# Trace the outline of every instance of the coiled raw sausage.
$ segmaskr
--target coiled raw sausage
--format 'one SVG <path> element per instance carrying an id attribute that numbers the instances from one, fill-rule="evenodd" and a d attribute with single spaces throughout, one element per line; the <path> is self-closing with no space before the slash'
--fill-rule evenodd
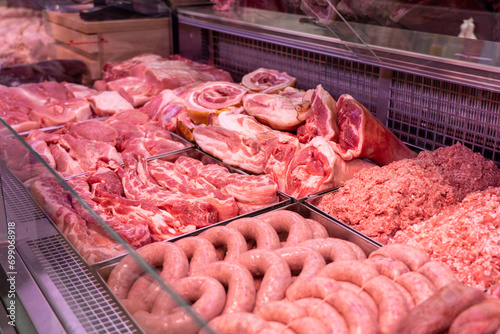
<path id="1" fill-rule="evenodd" d="M 380 274 L 385 276 L 393 280 L 406 273 L 410 272 L 409 268 L 402 262 L 394 258 L 382 256 L 374 256 L 367 259 L 367 261 L 371 263 L 377 270 Z"/>
<path id="2" fill-rule="evenodd" d="M 305 219 L 300 214 L 286 210 L 278 210 L 265 213 L 257 216 L 257 218 L 271 225 L 276 231 L 280 237 L 280 239 L 283 243 L 283 247 L 292 246 L 313 238 L 313 233 L 311 228 Z"/>
<path id="3" fill-rule="evenodd" d="M 495 333 L 499 333 L 500 329 L 500 299 L 489 299 L 470 307 L 458 315 L 454 320 L 450 327 L 449 334 L 464 334 L 473 333 L 478 334 Z"/>
<path id="4" fill-rule="evenodd" d="M 441 262 L 434 261 L 430 261 L 422 265 L 418 270 L 418 272 L 426 277 L 435 285 L 438 290 L 442 288 L 450 283 L 458 281 L 455 275 L 448 266 Z"/>
<path id="5" fill-rule="evenodd" d="M 239 264 L 222 261 L 218 261 L 209 264 L 196 270 L 196 274 L 200 276 L 207 276 L 215 278 L 225 286 L 227 287 L 227 298 L 223 313 L 246 312 L 251 312 L 255 304 L 256 292 L 251 273 L 246 268 Z"/>
<path id="6" fill-rule="evenodd" d="M 422 250 L 418 248 L 408 245 L 395 243 L 393 244 L 386 245 L 372 252 L 369 256 L 371 258 L 377 256 L 384 256 L 394 258 L 406 264 L 411 271 L 416 271 L 424 264 L 431 260 L 428 255 Z"/>
<path id="7" fill-rule="evenodd" d="M 247 244 L 245 239 L 242 234 L 235 230 L 224 226 L 217 226 L 207 229 L 198 235 L 199 237 L 204 238 L 211 242 L 218 251 L 221 251 L 218 256 L 218 260 L 232 261 L 236 261 L 241 254 L 247 251 Z"/>
<path id="8" fill-rule="evenodd" d="M 325 299 L 329 295 L 335 291 L 341 289 L 341 287 L 338 281 L 325 277 L 314 277 L 310 279 L 298 281 L 293 284 L 287 289 L 286 294 L 286 298 L 291 301 L 294 301 L 305 298 L 314 298 Z"/>
<path id="9" fill-rule="evenodd" d="M 134 314 L 135 319 L 145 332 L 149 334 L 164 333 L 173 333 L 194 334 L 198 332 L 200 328 L 200 324 L 187 313 L 183 308 L 178 306 L 177 302 L 166 293 L 162 291 L 156 300 L 152 312 L 139 311 Z M 215 279 L 208 277 L 184 277 L 172 283 L 172 289 L 181 297 L 187 301 L 194 303 L 189 307 L 205 321 L 209 321 L 220 314 L 224 306 L 225 300 L 225 291 L 223 286 Z"/>
<path id="10" fill-rule="evenodd" d="M 182 249 L 186 255 L 189 261 L 189 275 L 193 275 L 198 268 L 218 260 L 217 253 L 214 246 L 211 242 L 204 238 L 196 237 L 185 237 L 174 242 L 174 244 Z"/>
<path id="11" fill-rule="evenodd" d="M 327 230 L 322 224 L 315 220 L 314 219 L 306 218 L 306 222 L 308 222 L 309 226 L 310 226 L 313 233 L 313 238 L 316 239 L 324 239 L 329 237 L 328 231 Z"/>
<path id="12" fill-rule="evenodd" d="M 322 255 L 327 263 L 342 260 L 357 260 L 358 256 L 346 241 L 341 239 L 335 238 L 328 238 L 326 239 L 314 239 L 303 242 L 299 245 L 314 249 Z"/>
<path id="13" fill-rule="evenodd" d="M 286 262 L 279 255 L 272 251 L 268 250 L 253 249 L 241 255 L 238 260 L 240 264 L 249 270 L 255 276 L 263 276 L 262 282 L 256 296 L 255 304 L 255 308 L 258 308 L 261 304 L 282 299 L 285 298 L 285 291 L 290 285 L 292 280 L 290 270 Z"/>
<path id="14" fill-rule="evenodd" d="M 378 320 L 379 314 L 379 310 L 377 305 L 375 301 L 371 295 L 362 288 L 364 287 L 359 287 L 359 286 L 350 282 L 344 281 L 338 281 L 339 284 L 342 289 L 350 291 L 356 294 L 363 301 L 364 305 L 368 307 L 373 313 Z"/>
<path id="15" fill-rule="evenodd" d="M 290 301 L 286 300 L 281 300 L 260 305 L 260 307 L 255 310 L 253 313 L 268 321 L 275 321 L 287 324 L 296 319 L 301 318 L 307 315 L 304 309 L 298 305 Z"/>
<path id="16" fill-rule="evenodd" d="M 343 316 L 334 308 L 329 304 L 322 300 L 317 298 L 305 298 L 294 301 L 296 302 L 293 302 L 303 308 L 306 312 L 308 316 L 316 318 L 321 321 L 330 329 L 330 333 L 343 334 L 347 334 L 348 332 L 347 324 Z"/>
<path id="17" fill-rule="evenodd" d="M 234 229 L 241 233 L 246 240 L 253 240 L 256 244 L 256 248 L 261 249 L 267 249 L 272 250 L 277 249 L 281 247 L 280 242 L 278 235 L 275 230 L 272 226 L 256 218 L 241 218 L 227 224 L 226 227 Z M 248 249 L 252 249 L 249 246 Z"/>
<path id="18" fill-rule="evenodd" d="M 311 248 L 298 245 L 297 246 L 293 246 L 275 250 L 275 252 L 285 260 L 292 273 L 300 271 L 298 275 L 294 280 L 295 281 L 303 279 L 308 279 L 317 275 L 317 274 L 326 264 L 324 258 L 318 252 Z"/>
<path id="19" fill-rule="evenodd" d="M 298 334 L 308 334 L 312 332 L 316 334 L 330 334 L 329 328 L 325 325 L 318 319 L 313 317 L 305 317 L 297 319 L 291 321 L 288 325 L 288 327 Z"/>
<path id="20" fill-rule="evenodd" d="M 217 333 L 222 334 L 256 334 L 268 327 L 267 321 L 256 315 L 252 313 L 242 312 L 235 313 L 229 313 L 223 314 L 213 319 L 208 323 L 209 327 Z M 205 334 L 205 332 L 201 330 L 200 334 Z"/>
<path id="21" fill-rule="evenodd" d="M 369 262 L 356 260 L 347 260 L 343 261 L 337 261 L 326 265 L 318 274 L 318 276 L 323 277 L 328 277 L 340 281 L 347 281 L 355 284 L 361 287 L 370 279 L 379 275 L 378 271 Z"/>
<path id="22" fill-rule="evenodd" d="M 395 282 L 407 290 L 413 298 L 414 304 L 416 306 L 420 304 L 436 293 L 438 290 L 432 282 L 428 278 L 417 272 L 408 272 L 396 278 Z"/>

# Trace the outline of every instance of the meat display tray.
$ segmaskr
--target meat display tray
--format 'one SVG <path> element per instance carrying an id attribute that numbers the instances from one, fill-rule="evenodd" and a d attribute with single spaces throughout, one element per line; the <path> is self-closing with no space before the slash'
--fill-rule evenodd
<path id="1" fill-rule="evenodd" d="M 367 256 L 373 251 L 380 247 L 380 245 L 370 239 L 351 229 L 324 214 L 310 208 L 302 203 L 294 203 L 280 207 L 272 207 L 250 213 L 244 217 L 253 217 L 254 217 L 267 212 L 279 210 L 286 210 L 298 213 L 305 218 L 314 219 L 325 227 L 328 232 L 329 236 L 349 241 L 355 243 L 364 251 Z M 94 265 L 91 268 L 100 281 L 103 286 L 107 286 L 107 280 L 111 272 L 121 259 L 121 257 L 106 262 Z M 209 229 L 214 227 L 227 225 L 233 219 L 212 225 L 205 229 Z M 202 232 L 201 229 L 189 234 L 189 236 L 194 236 Z M 178 238 L 177 240 L 188 236 L 187 234 Z M 236 219 L 243 218 L 243 216 L 234 218 Z M 111 294 L 113 292 L 107 291 Z"/>

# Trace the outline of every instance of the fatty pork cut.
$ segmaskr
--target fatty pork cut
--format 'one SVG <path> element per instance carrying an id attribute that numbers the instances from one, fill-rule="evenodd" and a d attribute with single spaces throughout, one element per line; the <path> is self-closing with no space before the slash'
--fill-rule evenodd
<path id="1" fill-rule="evenodd" d="M 249 115 L 253 116 L 262 123 L 276 130 L 293 131 L 297 129 L 305 121 L 308 114 L 310 101 L 304 101 L 296 102 L 285 96 L 276 94 L 250 93 L 243 96 L 243 105 L 244 109 Z"/>
<path id="2" fill-rule="evenodd" d="M 259 92 L 265 94 L 277 93 L 287 87 L 291 87 L 295 86 L 296 82 L 296 78 L 292 77 L 284 72 L 280 72 L 276 70 L 263 68 L 259 68 L 243 76 L 241 84 L 246 87 L 250 90 L 254 92 Z"/>
<path id="3" fill-rule="evenodd" d="M 337 123 L 339 127 L 339 132 L 338 143 L 334 144 L 335 151 L 345 160 L 350 160 L 356 158 L 367 158 L 379 165 L 383 166 L 391 162 L 407 158 L 414 158 L 417 154 L 409 148 L 360 103 L 347 93 L 339 97 L 337 104 Z"/>
<path id="4" fill-rule="evenodd" d="M 322 85 L 318 85 L 312 94 L 311 99 L 311 103 L 305 124 L 301 126 L 297 129 L 297 137 L 301 143 L 307 143 L 315 137 L 320 136 L 329 141 L 336 141 L 338 137 L 339 132 L 337 124 L 337 107 L 336 102 L 333 98 L 327 91 L 323 89 Z"/>
<path id="5" fill-rule="evenodd" d="M 263 173 L 266 162 L 266 156 L 264 151 L 256 140 L 241 135 L 234 131 L 215 126 L 198 125 L 193 131 L 194 139 L 203 151 L 212 155 L 229 165 L 241 168 L 250 172 L 257 174 Z"/>
<path id="6" fill-rule="evenodd" d="M 290 161 L 287 168 L 286 175 L 286 193 L 291 196 L 297 198 L 301 198 L 315 193 L 342 185 L 359 171 L 365 168 L 374 167 L 372 163 L 357 159 L 347 162 L 335 153 L 330 142 L 321 137 L 314 137 L 309 143 L 296 153 Z"/>
<path id="7" fill-rule="evenodd" d="M 458 205 L 448 208 L 427 220 L 412 225 L 403 230 L 396 233 L 389 243 L 403 243 L 415 246 L 426 251 L 431 259 L 447 264 L 455 273 L 461 282 L 484 290 L 500 281 L 500 188 L 492 187 L 485 190 L 469 194 Z"/>
<path id="8" fill-rule="evenodd" d="M 432 152 L 423 151 L 415 159 L 403 159 L 382 167 L 377 167 L 365 169 L 359 172 L 340 189 L 323 197 L 317 205 L 322 210 L 378 242 L 385 244 L 399 231 L 429 218 L 439 213 L 448 207 L 456 205 L 469 193 L 486 189 L 490 186 L 500 186 L 500 170 L 492 161 L 488 161 L 484 157 L 458 143 L 452 146 L 439 148 Z"/>

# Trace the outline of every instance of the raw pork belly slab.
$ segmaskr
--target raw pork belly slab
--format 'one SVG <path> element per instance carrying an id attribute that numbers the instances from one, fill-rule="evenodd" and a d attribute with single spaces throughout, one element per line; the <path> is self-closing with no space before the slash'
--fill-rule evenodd
<path id="1" fill-rule="evenodd" d="M 452 146 L 440 148 L 432 152 L 423 151 L 414 159 L 403 159 L 382 167 L 369 168 L 359 172 L 340 189 L 330 194 L 323 196 L 317 205 L 320 209 L 380 243 L 385 244 L 399 231 L 429 218 L 458 203 L 469 193 L 486 189 L 490 186 L 500 186 L 500 170 L 492 161 L 488 161 L 478 153 L 473 152 L 465 146 L 458 143 Z"/>
<path id="2" fill-rule="evenodd" d="M 108 82 L 102 90 L 116 91 L 134 107 L 139 107 L 150 101 L 150 100 L 161 92 L 160 88 L 154 85 L 136 77 L 127 77 Z"/>
<path id="3" fill-rule="evenodd" d="M 92 109 L 95 114 L 99 116 L 109 116 L 122 111 L 131 110 L 135 107 L 131 104 L 116 91 L 105 91 L 103 92 L 99 92 L 87 97 L 90 103 Z"/>
<path id="4" fill-rule="evenodd" d="M 497 187 L 469 194 L 456 206 L 445 210 L 429 219 L 413 225 L 396 234 L 390 243 L 403 243 L 418 247 L 426 251 L 431 259 L 445 263 L 453 270 L 461 282 L 484 290 L 500 281 L 500 188 Z"/>
<path id="5" fill-rule="evenodd" d="M 295 86 L 296 82 L 296 78 L 290 76 L 286 73 L 275 70 L 263 68 L 259 68 L 243 76 L 241 81 L 242 85 L 255 92 L 260 92 L 266 94 L 275 93 L 286 88 L 290 86 Z"/>

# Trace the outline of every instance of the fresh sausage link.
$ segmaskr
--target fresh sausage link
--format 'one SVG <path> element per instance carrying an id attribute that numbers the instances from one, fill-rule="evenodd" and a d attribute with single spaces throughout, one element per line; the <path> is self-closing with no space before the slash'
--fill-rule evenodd
<path id="1" fill-rule="evenodd" d="M 211 242 L 204 238 L 196 237 L 185 237 L 174 242 L 174 244 L 182 249 L 185 253 L 187 257 L 190 261 L 189 270 L 189 275 L 193 275 L 198 268 L 218 260 L 217 255 L 215 248 Z"/>
<path id="2" fill-rule="evenodd" d="M 317 221 L 313 219 L 307 218 L 306 220 L 311 228 L 311 229 L 313 233 L 313 238 L 316 239 L 324 239 L 329 237 L 328 231 L 327 230 L 322 224 Z"/>
<path id="3" fill-rule="evenodd" d="M 136 260 L 132 255 L 126 255 L 118 264 L 111 273 L 108 279 L 108 286 L 115 296 L 122 301 L 124 305 L 132 314 L 139 310 L 150 311 L 158 294 L 161 289 L 158 283 L 154 282 L 147 287 L 142 296 L 128 300 L 127 298 L 131 288 L 136 280 L 146 271 Z M 188 275 L 189 262 L 184 252 L 178 247 L 171 243 L 165 242 L 157 242 L 141 247 L 135 251 L 146 263 L 153 267 L 163 267 L 160 277 L 168 284 Z"/>
<path id="4" fill-rule="evenodd" d="M 330 334 L 329 328 L 325 325 L 320 320 L 313 317 L 305 317 L 294 320 L 288 324 L 288 327 L 298 334 L 307 334 L 311 333 L 320 334 Z"/>
<path id="5" fill-rule="evenodd" d="M 408 272 L 396 278 L 395 282 L 409 292 L 414 302 L 415 307 L 420 304 L 436 293 L 438 290 L 434 285 L 428 278 L 417 272 Z"/>
<path id="6" fill-rule="evenodd" d="M 409 245 L 403 244 L 399 244 L 395 243 L 395 244 L 386 245 L 372 252 L 368 257 L 371 258 L 377 256 L 384 256 L 394 258 L 406 264 L 411 271 L 416 271 L 424 264 L 431 260 L 428 255 L 422 250 L 418 248 Z"/>
<path id="7" fill-rule="evenodd" d="M 342 288 L 338 281 L 325 277 L 314 277 L 310 279 L 298 281 L 289 287 L 286 292 L 286 298 L 291 301 L 294 301 L 305 298 L 315 298 L 324 299 L 333 292 Z"/>
<path id="8" fill-rule="evenodd" d="M 470 307 L 458 315 L 454 320 L 450 327 L 449 334 L 463 334 L 474 333 L 478 334 L 497 333 L 500 331 L 500 299 L 489 299 Z"/>
<path id="9" fill-rule="evenodd" d="M 376 315 L 364 304 L 362 299 L 356 294 L 350 291 L 342 289 L 332 292 L 325 300 L 336 309 L 345 319 L 349 329 L 350 334 L 358 333 L 369 334 L 374 334 L 379 333 Z"/>
<path id="10" fill-rule="evenodd" d="M 486 297 L 484 293 L 480 290 L 475 288 L 469 287 L 457 282 L 453 282 L 444 287 L 435 294 L 422 303 L 414 307 L 404 318 L 400 320 L 396 329 L 396 333 L 424 334 L 433 333 L 440 333 L 448 328 L 456 317 L 463 311 L 473 305 L 483 301 Z"/>
<path id="11" fill-rule="evenodd" d="M 448 266 L 443 263 L 435 261 L 429 261 L 420 267 L 418 271 L 420 273 L 426 277 L 435 285 L 438 290 L 442 288 L 450 283 L 458 281 L 455 275 Z"/>
<path id="12" fill-rule="evenodd" d="M 242 234 L 235 230 L 224 226 L 216 226 L 208 229 L 199 234 L 199 237 L 204 238 L 211 242 L 216 249 L 221 248 L 223 249 L 224 257 L 217 260 L 233 261 L 237 261 L 238 257 L 243 253 L 247 251 L 247 244 L 245 239 Z"/>
<path id="13" fill-rule="evenodd" d="M 361 287 L 363 287 L 366 281 L 370 279 L 379 275 L 378 271 L 369 262 L 356 260 L 347 260 L 343 261 L 337 261 L 326 265 L 317 275 L 323 277 L 328 277 L 334 279 L 338 281 L 345 281 L 353 283 Z"/>
<path id="14" fill-rule="evenodd" d="M 343 334 L 348 334 L 348 329 L 347 324 L 343 316 L 334 308 L 329 304 L 322 300 L 317 298 L 305 298 L 294 301 L 296 302 L 293 302 L 303 308 L 306 312 L 308 316 L 316 318 L 321 321 L 330 329 L 330 333 Z"/>
<path id="15" fill-rule="evenodd" d="M 211 320 L 208 324 L 209 328 L 215 332 L 219 334 L 256 334 L 268 327 L 267 321 L 256 315 L 252 313 L 242 312 L 236 313 L 229 313 L 223 314 Z M 207 332 L 202 330 L 199 334 L 204 334 Z"/>
<path id="16" fill-rule="evenodd" d="M 281 300 L 263 304 L 258 307 L 254 312 L 255 314 L 268 321 L 275 321 L 287 324 L 296 319 L 303 317 L 307 315 L 304 309 L 294 303 L 287 300 Z"/>
<path id="17" fill-rule="evenodd" d="M 258 334 L 296 334 L 296 332 L 295 332 L 289 328 L 284 324 L 280 322 L 272 321 L 268 321 L 267 323 L 268 327 L 259 332 Z"/>
<path id="18" fill-rule="evenodd" d="M 272 251 L 268 250 L 254 249 L 242 254 L 239 258 L 239 263 L 249 270 L 255 276 L 263 276 L 263 278 L 256 296 L 255 305 L 256 308 L 262 304 L 267 302 L 280 300 L 284 298 L 286 289 L 290 286 L 292 280 L 290 270 L 286 262 L 279 255 Z"/>
<path id="19" fill-rule="evenodd" d="M 255 303 L 256 293 L 251 273 L 244 267 L 239 264 L 222 261 L 217 261 L 200 268 L 196 271 L 196 275 L 213 277 L 227 287 L 227 298 L 223 313 L 246 312 L 252 311 Z"/>
<path id="20" fill-rule="evenodd" d="M 327 263 L 343 260 L 356 260 L 359 258 L 351 246 L 345 241 L 341 239 L 335 238 L 329 238 L 325 239 L 314 239 L 303 242 L 299 245 L 314 249 L 322 255 Z"/>
<path id="21" fill-rule="evenodd" d="M 226 225 L 226 227 L 234 229 L 238 231 L 242 234 L 245 239 L 250 240 L 254 240 L 256 244 L 256 248 L 261 249 L 267 249 L 272 250 L 277 249 L 281 247 L 278 235 L 275 230 L 272 226 L 256 218 L 240 218 Z"/>
<path id="22" fill-rule="evenodd" d="M 135 319 L 145 332 L 149 334 L 164 333 L 177 333 L 194 334 L 199 331 L 200 325 L 181 307 L 177 303 L 170 295 L 162 291 L 156 300 L 152 312 L 139 311 L 134 314 Z M 171 287 L 178 295 L 186 301 L 193 303 L 190 308 L 205 321 L 209 321 L 222 313 L 226 298 L 224 287 L 215 279 L 208 277 L 184 277 L 172 283 Z"/>
<path id="23" fill-rule="evenodd" d="M 405 297 L 400 292 L 397 284 L 385 276 L 380 275 L 367 281 L 363 287 L 366 292 L 368 292 L 376 303 L 378 307 L 378 314 L 379 312 L 378 320 L 381 334 L 396 333 L 394 330 L 399 320 L 403 318 L 409 311 Z"/>
<path id="24" fill-rule="evenodd" d="M 357 255 L 358 259 L 358 260 L 362 260 L 367 259 L 367 255 L 366 254 L 362 249 L 362 248 L 353 242 L 346 240 L 345 241 L 353 250 Z"/>
<path id="25" fill-rule="evenodd" d="M 380 274 L 385 276 L 393 280 L 397 279 L 400 276 L 406 273 L 410 272 L 409 268 L 402 262 L 394 258 L 382 256 L 373 256 L 366 260 L 370 263 L 375 267 Z"/>
<path id="26" fill-rule="evenodd" d="M 357 285 L 350 282 L 343 281 L 339 281 L 340 286 L 342 289 L 350 291 L 356 294 L 362 300 L 363 300 L 364 305 L 370 309 L 373 313 L 378 320 L 379 314 L 379 310 L 377 304 L 371 295 L 362 288 Z"/>
<path id="27" fill-rule="evenodd" d="M 315 250 L 308 247 L 298 245 L 297 246 L 293 246 L 275 250 L 275 252 L 283 258 L 288 265 L 292 273 L 300 271 L 295 281 L 304 279 L 308 279 L 317 275 L 317 274 L 326 264 L 324 258 Z"/>
<path id="28" fill-rule="evenodd" d="M 311 228 L 305 219 L 300 214 L 286 210 L 278 210 L 265 213 L 257 216 L 257 218 L 271 225 L 275 229 L 278 234 L 284 233 L 287 235 L 283 245 L 283 247 L 292 246 L 313 238 L 313 233 Z"/>

